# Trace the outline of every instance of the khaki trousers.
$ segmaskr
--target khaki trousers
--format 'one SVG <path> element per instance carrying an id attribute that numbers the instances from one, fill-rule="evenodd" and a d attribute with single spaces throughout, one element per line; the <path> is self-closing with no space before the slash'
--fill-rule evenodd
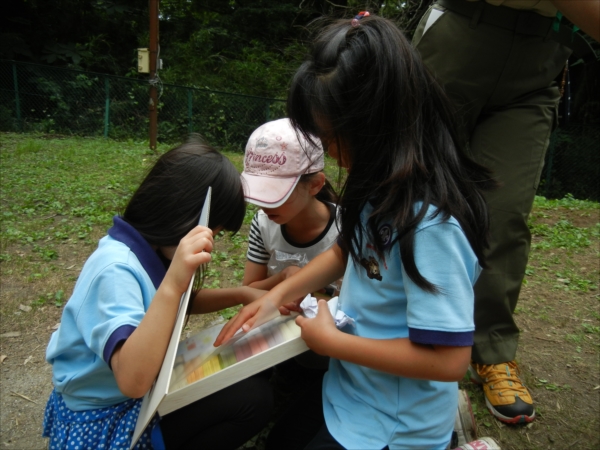
<path id="1" fill-rule="evenodd" d="M 489 268 L 483 271 L 475 287 L 475 343 L 471 356 L 475 362 L 487 364 L 506 362 L 515 358 L 518 343 L 519 331 L 513 319 L 528 259 L 531 238 L 527 223 L 540 177 L 550 135 L 556 121 L 559 90 L 553 81 L 562 70 L 570 53 L 569 49 L 545 38 L 520 34 L 484 23 L 476 23 L 468 17 L 444 9 L 434 4 L 423 17 L 415 33 L 413 43 L 430 70 L 441 83 L 458 108 L 469 142 L 468 151 L 471 158 L 491 169 L 501 185 L 496 191 L 486 194 L 491 216 L 491 243 L 485 257 Z"/>

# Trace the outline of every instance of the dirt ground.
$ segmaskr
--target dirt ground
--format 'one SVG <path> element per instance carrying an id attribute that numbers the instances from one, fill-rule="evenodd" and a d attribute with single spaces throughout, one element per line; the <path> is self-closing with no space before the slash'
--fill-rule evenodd
<path id="1" fill-rule="evenodd" d="M 505 450 L 536 449 L 600 449 L 600 385 L 599 364 L 600 324 L 598 284 L 599 260 L 597 232 L 591 246 L 578 250 L 534 248 L 527 277 L 515 317 L 522 332 L 518 357 L 526 381 L 535 399 L 537 420 L 527 426 L 504 426 L 485 411 L 481 389 L 466 380 L 460 385 L 468 391 L 475 410 L 479 436 L 493 436 Z M 52 387 L 50 366 L 44 360 L 45 349 L 51 334 L 59 322 L 62 306 L 66 301 L 81 267 L 93 247 L 67 241 L 59 251 L 59 257 L 47 263 L 53 267 L 43 281 L 17 274 L 18 270 L 6 272 L 6 262 L 0 263 L 2 271 L 0 299 L 2 318 L 0 325 L 0 449 L 46 449 L 47 441 L 40 436 L 45 404 Z M 566 210 L 544 211 L 537 220 L 551 224 L 566 218 L 579 227 L 597 227 L 598 213 L 583 215 Z M 236 284 L 235 270 L 239 270 L 239 260 L 237 266 L 222 262 L 218 276 L 223 287 Z M 8 246 L 3 250 L 11 256 L 13 266 L 18 259 L 29 260 L 35 256 L 26 248 Z M 40 293 L 53 292 L 64 288 L 65 297 L 40 304 Z M 217 244 L 217 250 L 242 253 L 243 249 L 226 246 L 223 241 Z M 105 230 L 94 230 L 97 239 Z M 594 280 L 590 286 L 584 284 L 585 280 Z M 542 239 L 534 235 L 534 244 Z"/>

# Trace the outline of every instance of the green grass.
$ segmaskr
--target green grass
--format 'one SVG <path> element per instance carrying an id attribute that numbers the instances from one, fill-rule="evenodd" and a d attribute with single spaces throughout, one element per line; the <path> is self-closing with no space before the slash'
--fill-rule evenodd
<path id="1" fill-rule="evenodd" d="M 4 302 L 15 302 L 1 308 L 2 317 L 25 319 L 34 315 L 13 315 L 21 303 L 50 315 L 64 306 L 79 272 L 67 253 L 79 248 L 78 261 L 92 252 L 98 239 L 111 225 L 112 216 L 119 213 L 157 156 L 150 151 L 146 142 L 119 142 L 101 139 L 70 138 L 0 133 L 0 267 L 4 283 L 8 279 L 21 290 L 25 287 L 32 289 Z M 600 204 L 568 197 L 554 201 L 537 196 L 529 223 L 534 242 L 525 282 L 529 282 L 531 299 L 520 302 L 515 314 L 530 321 L 539 320 L 553 340 L 560 340 L 564 345 L 557 348 L 571 349 L 566 361 L 576 366 L 584 363 L 587 353 L 599 351 L 600 315 L 597 309 L 598 294 L 597 259 L 583 264 L 571 261 L 571 255 L 592 254 L 600 236 Z M 205 282 L 205 287 L 220 287 L 227 282 L 242 283 L 247 235 L 243 232 L 232 236 L 227 233 L 220 233 Z M 480 388 L 465 381 L 462 386 L 469 391 L 481 435 L 495 433 L 499 427 L 486 410 Z M 573 388 L 541 374 L 534 375 L 527 371 L 525 375 L 529 386 L 556 396 L 567 393 Z M 329 180 L 336 186 L 339 170 L 331 159 L 327 158 L 325 171 Z M 243 166 L 243 153 L 223 152 L 241 172 Z M 248 205 L 244 222 L 249 224 L 256 210 L 256 206 Z M 542 418 L 548 407 L 547 403 L 540 402 L 536 404 L 537 415 Z M 221 310 L 220 315 L 228 320 L 239 308 Z M 548 298 L 548 292 L 561 299 L 559 303 Z M 171 147 L 160 144 L 158 152 L 162 153 Z M 27 324 L 14 329 L 25 330 Z M 543 286 L 546 290 L 537 292 Z"/>
<path id="2" fill-rule="evenodd" d="M 158 156 L 169 149 L 171 145 L 160 145 L 156 153 L 150 151 L 147 142 L 106 140 L 101 138 L 89 138 L 6 133 L 0 133 L 0 177 L 1 181 L 0 218 L 0 259 L 3 276 L 16 276 L 25 283 L 48 281 L 67 268 L 53 263 L 63 261 L 74 245 L 84 254 L 91 254 L 99 238 L 111 225 L 113 216 L 122 212 L 128 200 Z M 244 232 L 234 235 L 222 234 L 216 239 L 222 242 L 213 255 L 214 267 L 224 267 L 232 270 L 232 281 L 242 283 L 247 237 Z M 65 293 L 68 285 L 76 280 L 76 271 L 63 277 L 65 284 L 46 289 L 31 299 L 31 307 L 43 307 L 49 305 L 60 307 L 66 302 Z M 222 272 L 212 268 L 205 279 L 205 287 L 216 288 L 221 286 Z M 243 153 L 223 151 L 239 171 L 243 171 Z M 333 160 L 327 157 L 326 172 L 335 185 L 338 170 Z M 249 224 L 257 208 L 249 203 L 243 223 Z M 222 313 L 226 317 L 232 316 L 236 308 Z"/>
<path id="3" fill-rule="evenodd" d="M 597 273 L 591 266 L 585 267 L 580 265 L 579 260 L 572 257 L 584 253 L 589 253 L 594 242 L 598 242 L 600 235 L 600 204 L 585 200 L 578 200 L 568 196 L 563 199 L 557 200 L 551 200 L 540 197 L 535 197 L 534 208 L 529 220 L 529 227 L 533 238 L 529 264 L 526 270 L 526 277 L 523 284 L 528 284 L 532 279 L 534 283 L 543 282 L 546 286 L 550 286 L 554 291 L 573 292 L 589 292 L 598 290 L 598 282 Z M 597 266 L 597 262 L 590 262 L 591 265 Z"/>
<path id="4" fill-rule="evenodd" d="M 100 139 L 70 138 L 48 140 L 41 136 L 2 134 L 0 138 L 0 174 L 2 178 L 2 226 L 0 235 L 2 247 L 16 243 L 32 249 L 44 261 L 56 259 L 58 255 L 55 244 L 67 240 L 86 240 L 95 225 L 105 229 L 109 227 L 113 216 L 123 209 L 127 201 L 157 157 L 148 148 L 145 142 L 118 142 Z M 237 166 L 241 168 L 242 154 L 225 153 Z M 169 147 L 161 145 L 158 152 L 165 152 Z M 10 257 L 1 251 L 0 258 L 5 259 Z"/>
<path id="5" fill-rule="evenodd" d="M 121 143 L 93 139 L 73 138 L 54 140 L 14 135 L 1 135 L 2 150 L 0 156 L 0 173 L 2 177 L 2 223 L 1 236 L 3 247 L 10 243 L 18 243 L 31 248 L 45 260 L 55 259 L 57 255 L 54 244 L 67 239 L 86 240 L 93 226 L 100 225 L 106 228 L 110 223 L 111 217 L 121 209 L 154 158 L 142 144 L 133 142 Z"/>
<path id="6" fill-rule="evenodd" d="M 535 196 L 534 211 L 529 218 L 529 227 L 533 236 L 540 238 L 540 242 L 534 244 L 533 248 L 547 249 L 552 248 L 573 249 L 589 247 L 592 239 L 600 237 L 600 204 L 592 201 L 575 199 L 570 194 L 562 199 L 548 199 L 539 196 Z M 597 219 L 594 227 L 577 227 L 569 220 L 565 218 L 551 225 L 542 222 L 548 216 L 548 212 L 558 210 L 569 212 L 576 216 Z"/>
<path id="7" fill-rule="evenodd" d="M 149 150 L 146 142 L 125 141 L 121 142 L 95 138 L 60 138 L 48 139 L 43 135 L 5 134 L 0 134 L 0 173 L 2 180 L 1 224 L 0 237 L 0 261 L 9 260 L 12 256 L 3 251 L 8 244 L 18 244 L 33 251 L 41 261 L 50 261 L 59 258 L 57 243 L 67 241 L 89 241 L 92 228 L 99 227 L 104 230 L 110 226 L 112 216 L 121 211 L 132 193 L 157 156 Z M 550 200 L 536 196 L 530 227 L 532 234 L 538 238 L 534 246 L 541 249 L 558 248 L 574 250 L 591 245 L 591 239 L 600 235 L 600 223 L 591 228 L 576 227 L 567 218 L 551 225 L 542 222 L 548 210 L 564 209 L 588 215 L 600 213 L 600 204 L 568 197 L 558 200 Z M 597 290 L 596 282 L 581 277 L 574 271 L 554 273 L 556 289 Z M 344 178 L 333 161 L 327 157 L 325 172 L 334 185 Z M 243 269 L 243 258 L 233 254 L 217 257 L 239 270 Z M 243 170 L 243 153 L 224 152 L 239 170 Z M 247 237 L 242 235 L 229 237 L 234 250 L 245 247 Z M 249 223 L 257 208 L 249 204 L 244 223 Z M 547 264 L 552 262 L 550 258 L 542 264 L 542 269 L 550 269 Z M 160 144 L 158 154 L 170 148 Z M 530 266 L 528 275 L 533 275 L 535 270 Z"/>
<path id="8" fill-rule="evenodd" d="M 575 199 L 572 195 L 568 194 L 562 199 L 547 199 L 541 196 L 536 196 L 534 202 L 534 207 L 536 211 L 551 210 L 555 210 L 562 208 L 573 210 L 585 211 L 586 213 L 590 213 L 596 210 L 596 215 L 600 209 L 600 204 L 592 201 Z"/>

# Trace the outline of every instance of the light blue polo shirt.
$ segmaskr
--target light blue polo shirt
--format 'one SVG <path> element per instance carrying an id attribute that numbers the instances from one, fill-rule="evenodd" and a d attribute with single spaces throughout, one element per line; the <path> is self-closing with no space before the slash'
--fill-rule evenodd
<path id="1" fill-rule="evenodd" d="M 361 264 L 348 263 L 340 294 L 340 308 L 355 320 L 355 326 L 346 326 L 343 331 L 359 336 L 377 339 L 408 338 L 415 343 L 432 345 L 471 346 L 473 342 L 474 322 L 474 299 L 473 286 L 480 272 L 478 261 L 458 222 L 451 216 L 446 222 L 439 217 L 431 218 L 435 208 L 430 206 L 427 217 L 420 223 L 415 234 L 415 261 L 420 273 L 440 289 L 441 294 L 433 294 L 423 291 L 409 279 L 402 265 L 398 243 L 394 244 L 382 260 L 367 241 L 363 243 Z M 387 445 L 391 449 L 445 449 L 451 438 L 458 401 L 458 386 L 456 382 L 442 382 L 404 378 L 331 358 L 329 370 L 324 379 L 323 390 L 324 413 L 328 430 L 339 443 L 350 449 L 381 449 Z M 396 233 L 389 224 L 382 224 L 379 231 L 382 242 L 391 244 Z M 360 215 L 363 227 L 372 208 L 368 203 Z"/>
<path id="2" fill-rule="evenodd" d="M 113 226 L 105 237 L 99 241 L 99 246 L 86 262 L 76 284 L 72 295 L 63 311 L 60 327 L 53 333 L 46 351 L 46 359 L 53 367 L 53 381 L 56 391 L 60 393 L 71 410 L 78 411 L 100 408 L 117 404 L 129 399 L 120 392 L 110 365 L 110 359 L 116 347 L 125 340 L 138 326 L 149 306 L 166 272 L 165 266 L 157 254 L 136 230 L 119 217 L 115 217 Z"/>

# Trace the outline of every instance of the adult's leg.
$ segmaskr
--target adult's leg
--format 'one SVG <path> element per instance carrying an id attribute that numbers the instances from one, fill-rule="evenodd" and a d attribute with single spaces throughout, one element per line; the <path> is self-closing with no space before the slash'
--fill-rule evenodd
<path id="1" fill-rule="evenodd" d="M 474 160 L 488 167 L 503 186 L 487 195 L 491 218 L 491 246 L 485 255 L 490 268 L 483 271 L 475 287 L 475 344 L 473 350 L 473 360 L 478 363 L 493 364 L 510 361 L 515 358 L 519 332 L 512 317 L 518 298 L 527 263 L 530 241 L 527 219 L 531 209 L 556 113 L 559 93 L 553 81 L 564 65 L 570 51 L 555 42 L 540 37 L 519 35 L 504 29 L 476 21 L 471 18 L 434 6 L 423 18 L 415 34 L 414 42 L 426 65 L 440 81 L 456 105 L 469 141 L 468 151 Z M 482 5 L 493 12 L 502 7 Z"/>
<path id="2" fill-rule="evenodd" d="M 482 272 L 475 287 L 475 342 L 472 355 L 473 362 L 484 364 L 496 364 L 514 360 L 517 351 L 519 331 L 512 316 L 517 303 L 527 264 L 531 237 L 527 222 L 534 200 L 555 115 L 555 108 L 558 97 L 556 88 L 551 87 L 531 93 L 508 107 L 481 117 L 471 137 L 470 144 L 471 156 L 478 162 L 491 168 L 500 185 L 498 189 L 486 194 L 490 213 L 491 231 L 490 246 L 485 255 L 488 268 Z"/>
<path id="3" fill-rule="evenodd" d="M 180 449 L 235 449 L 242 445 L 261 430 L 268 422 L 271 416 L 273 405 L 272 390 L 266 376 L 258 374 L 215 393 L 163 417 L 160 424 L 165 444 L 167 450 Z"/>
<path id="4" fill-rule="evenodd" d="M 487 407 L 499 420 L 509 423 L 531 422 L 536 417 L 532 397 L 521 379 L 515 359 L 519 336 L 519 330 L 513 318 L 528 261 L 531 237 L 527 222 L 531 210 L 554 120 L 558 91 L 552 86 L 523 96 L 509 107 L 482 116 L 471 137 L 470 150 L 475 160 L 491 168 L 501 185 L 498 190 L 486 194 L 489 208 L 491 228 L 490 246 L 485 252 L 487 267 L 481 274 L 475 286 L 475 344 L 472 350 L 472 378 L 483 385 Z"/>
<path id="5" fill-rule="evenodd" d="M 485 258 L 489 268 L 483 271 L 475 288 L 475 343 L 472 356 L 479 381 L 483 382 L 489 409 L 500 419 L 509 422 L 534 419 L 533 401 L 518 376 L 518 369 L 514 361 L 517 348 L 519 333 L 512 316 L 516 306 L 529 254 L 530 236 L 527 224 L 540 175 L 558 100 L 558 91 L 552 82 L 568 58 L 569 50 L 554 42 L 538 37 L 521 35 L 448 11 L 435 11 L 433 7 L 424 17 L 418 28 L 414 41 L 425 63 L 439 79 L 457 106 L 470 142 L 468 150 L 473 159 L 491 169 L 502 186 L 487 195 L 491 218 L 491 242 Z M 491 11 L 500 8 L 482 4 Z"/>

